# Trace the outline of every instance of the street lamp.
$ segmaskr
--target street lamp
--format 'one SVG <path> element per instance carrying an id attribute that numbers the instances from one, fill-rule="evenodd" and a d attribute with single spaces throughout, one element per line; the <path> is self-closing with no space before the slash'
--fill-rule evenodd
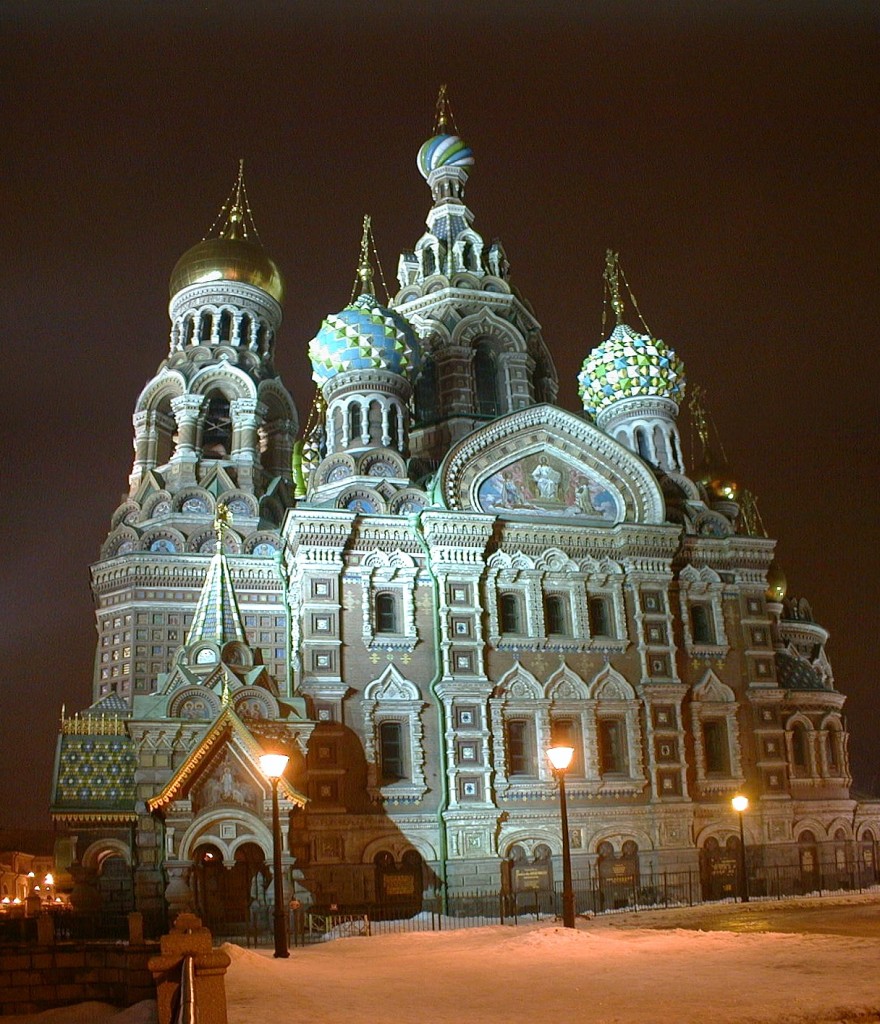
<path id="1" fill-rule="evenodd" d="M 749 808 L 749 801 L 747 797 L 741 794 L 736 794 L 731 801 L 732 807 L 739 817 L 741 883 L 740 892 L 741 902 L 749 902 L 749 886 L 746 862 L 746 852 L 743 821 L 744 813 Z"/>
<path id="2" fill-rule="evenodd" d="M 289 759 L 287 755 L 279 754 L 265 754 L 260 757 L 260 764 L 263 772 L 269 778 L 272 788 L 273 873 L 274 907 L 274 958 L 289 958 L 283 889 L 280 817 L 279 809 L 278 786 Z"/>
<path id="3" fill-rule="evenodd" d="M 563 904 L 563 925 L 568 928 L 575 928 L 575 903 L 572 882 L 572 872 L 565 783 L 565 772 L 569 767 L 574 755 L 574 747 L 559 745 L 547 749 L 547 755 L 555 777 L 559 784 L 562 836 L 563 882 L 562 900 Z"/>

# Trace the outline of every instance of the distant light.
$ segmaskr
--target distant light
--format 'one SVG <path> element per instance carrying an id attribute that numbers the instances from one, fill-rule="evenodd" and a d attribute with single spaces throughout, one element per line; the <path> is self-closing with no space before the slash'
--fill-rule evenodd
<path id="1" fill-rule="evenodd" d="M 2 899 L 2 903 L 4 904 L 8 904 L 11 902 L 10 898 L 7 896 Z"/>
<path id="2" fill-rule="evenodd" d="M 574 755 L 574 748 L 570 746 L 555 746 L 547 749 L 547 755 L 554 770 L 559 771 L 565 771 L 570 765 Z"/>
<path id="3" fill-rule="evenodd" d="M 269 779 L 280 778 L 283 774 L 290 758 L 286 755 L 280 754 L 262 754 L 259 759 L 262 770 Z"/>
<path id="4" fill-rule="evenodd" d="M 35 877 L 35 873 L 32 871 L 30 871 L 27 875 L 28 878 L 32 878 Z"/>
<path id="5" fill-rule="evenodd" d="M 15 905 L 20 905 L 22 901 L 19 897 L 16 897 L 13 901 L 14 906 Z"/>
<path id="6" fill-rule="evenodd" d="M 45 879 L 45 884 L 50 886 L 54 884 L 54 878 L 51 872 L 46 874 Z"/>
<path id="7" fill-rule="evenodd" d="M 745 812 L 749 806 L 749 801 L 746 796 L 738 794 L 732 798 L 731 803 L 734 810 L 739 813 Z"/>

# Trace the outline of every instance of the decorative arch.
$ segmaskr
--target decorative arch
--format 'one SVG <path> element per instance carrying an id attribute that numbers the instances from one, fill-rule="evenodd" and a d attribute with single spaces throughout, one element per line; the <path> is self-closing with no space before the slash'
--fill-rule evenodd
<path id="1" fill-rule="evenodd" d="M 694 684 L 691 691 L 693 700 L 702 702 L 725 703 L 735 703 L 735 695 L 732 689 L 722 682 L 712 670 L 708 669 L 704 674 L 700 681 Z"/>
<path id="2" fill-rule="evenodd" d="M 113 857 L 118 857 L 124 860 L 125 864 L 130 867 L 132 863 L 131 851 L 128 845 L 119 840 L 108 838 L 103 838 L 93 842 L 87 847 L 82 856 L 81 861 L 84 867 L 99 874 L 105 861 Z"/>
<path id="3" fill-rule="evenodd" d="M 192 861 L 197 848 L 202 845 L 216 845 L 223 855 L 224 863 L 233 863 L 235 849 L 248 842 L 252 842 L 259 846 L 268 862 L 272 858 L 273 842 L 271 829 L 258 817 L 244 810 L 225 807 L 205 812 L 197 817 L 190 823 L 181 839 L 177 858 L 184 861 Z M 231 843 L 220 838 L 218 825 L 222 822 L 234 822 L 240 826 L 239 833 Z"/>
<path id="4" fill-rule="evenodd" d="M 404 855 L 411 850 L 415 850 L 425 863 L 438 861 L 438 854 L 435 848 L 422 836 L 413 835 L 404 837 L 398 832 L 394 830 L 370 841 L 362 850 L 360 863 L 365 864 L 370 864 L 374 863 L 376 855 L 384 851 L 390 852 L 398 865 L 402 860 Z"/>
<path id="5" fill-rule="evenodd" d="M 257 388 L 254 382 L 244 371 L 228 363 L 209 365 L 198 371 L 190 381 L 188 392 L 194 395 L 205 396 L 214 391 L 220 391 L 230 402 L 237 399 L 257 399 Z"/>
<path id="6" fill-rule="evenodd" d="M 377 679 L 368 684 L 364 691 L 363 709 L 364 721 L 364 749 L 367 766 L 367 788 L 373 800 L 389 799 L 396 803 L 410 804 L 419 801 L 427 790 L 422 715 L 425 704 L 417 687 L 392 664 Z"/>
<path id="7" fill-rule="evenodd" d="M 493 691 L 493 696 L 520 699 L 540 699 L 544 696 L 543 689 L 537 679 L 517 661 L 498 681 Z"/>
<path id="8" fill-rule="evenodd" d="M 589 698 L 588 687 L 581 677 L 565 664 L 563 663 L 548 679 L 545 685 L 545 696 L 551 700 L 584 700 Z"/>
<path id="9" fill-rule="evenodd" d="M 636 695 L 634 689 L 624 676 L 610 665 L 606 666 L 598 672 L 589 685 L 589 692 L 591 699 L 610 701 L 632 701 L 636 699 Z"/>
<path id="10" fill-rule="evenodd" d="M 389 700 L 418 701 L 422 699 L 418 688 L 401 674 L 394 664 L 390 664 L 379 678 L 369 683 L 364 691 L 364 700 Z"/>

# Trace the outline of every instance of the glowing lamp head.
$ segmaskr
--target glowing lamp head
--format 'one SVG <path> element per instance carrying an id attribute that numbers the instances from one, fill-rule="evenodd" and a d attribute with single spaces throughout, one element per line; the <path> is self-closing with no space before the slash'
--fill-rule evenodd
<path id="1" fill-rule="evenodd" d="M 283 774 L 290 758 L 287 755 L 279 754 L 263 754 L 260 758 L 261 769 L 268 778 L 273 779 L 279 779 Z"/>
<path id="2" fill-rule="evenodd" d="M 569 746 L 555 746 L 548 749 L 547 754 L 549 760 L 554 770 L 558 772 L 564 772 L 571 764 L 574 754 L 574 748 Z"/>
<path id="3" fill-rule="evenodd" d="M 738 813 L 743 813 L 749 808 L 749 801 L 746 796 L 737 794 L 732 798 L 731 803 L 734 810 Z"/>
<path id="4" fill-rule="evenodd" d="M 47 873 L 44 880 L 46 885 L 50 886 L 54 884 L 54 878 L 51 873 Z"/>

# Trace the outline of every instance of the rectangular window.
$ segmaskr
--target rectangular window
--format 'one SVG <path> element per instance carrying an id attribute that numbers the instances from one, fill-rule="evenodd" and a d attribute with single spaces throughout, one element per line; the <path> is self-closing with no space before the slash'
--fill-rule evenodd
<path id="1" fill-rule="evenodd" d="M 400 722 L 381 722 L 379 729 L 379 747 L 381 775 L 383 783 L 395 782 L 406 778 L 403 745 L 403 730 Z"/>
<path id="2" fill-rule="evenodd" d="M 384 592 L 376 595 L 375 603 L 376 617 L 376 633 L 395 633 L 399 632 L 397 620 L 397 611 L 395 597 L 390 593 Z"/>
<path id="3" fill-rule="evenodd" d="M 703 735 L 706 769 L 706 773 L 729 775 L 729 765 L 727 735 L 726 723 L 721 720 L 708 720 L 703 723 Z"/>
<path id="4" fill-rule="evenodd" d="M 535 774 L 535 768 L 529 724 L 526 720 L 509 720 L 506 727 L 508 772 L 508 776 L 531 776 Z"/>
<path id="5" fill-rule="evenodd" d="M 568 635 L 564 597 L 558 594 L 551 594 L 546 597 L 545 604 L 545 615 L 547 634 L 551 636 Z"/>
<path id="6" fill-rule="evenodd" d="M 588 604 L 589 622 L 591 636 L 602 637 L 612 637 L 610 608 L 608 599 L 603 597 L 591 597 Z"/>
<path id="7" fill-rule="evenodd" d="M 519 602 L 515 594 L 506 593 L 501 595 L 500 602 L 500 624 L 502 633 L 506 633 L 515 634 L 521 632 Z"/>
<path id="8" fill-rule="evenodd" d="M 701 603 L 691 605 L 691 615 L 692 635 L 694 644 L 715 644 L 714 627 L 710 605 Z"/>
<path id="9" fill-rule="evenodd" d="M 577 721 L 572 718 L 553 718 L 551 725 L 551 740 L 553 745 L 568 746 L 574 748 L 574 754 L 568 772 L 569 774 L 582 775 L 581 745 L 580 732 Z"/>
<path id="10" fill-rule="evenodd" d="M 600 764 L 602 773 L 622 774 L 626 772 L 626 752 L 624 723 L 621 719 L 607 718 L 602 718 L 599 723 Z"/>

